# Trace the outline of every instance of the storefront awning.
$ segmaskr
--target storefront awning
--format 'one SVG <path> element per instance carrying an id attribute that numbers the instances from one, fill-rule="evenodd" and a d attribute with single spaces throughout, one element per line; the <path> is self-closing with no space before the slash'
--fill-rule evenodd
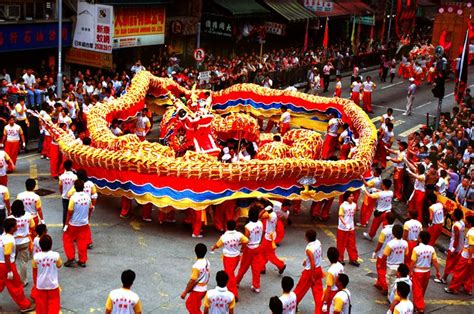
<path id="1" fill-rule="evenodd" d="M 350 12 L 350 14 L 355 15 L 363 15 L 372 14 L 373 10 L 366 4 L 359 0 L 360 1 L 338 1 L 337 4 L 343 7 L 346 11 Z"/>
<path id="2" fill-rule="evenodd" d="M 284 18 L 290 22 L 297 22 L 316 18 L 317 16 L 305 8 L 296 0 L 264 0 L 265 3 L 272 9 Z"/>
<path id="3" fill-rule="evenodd" d="M 262 15 L 270 14 L 270 11 L 261 5 L 257 3 L 253 0 L 214 0 L 215 3 L 228 11 L 235 17 L 246 17 Z"/>

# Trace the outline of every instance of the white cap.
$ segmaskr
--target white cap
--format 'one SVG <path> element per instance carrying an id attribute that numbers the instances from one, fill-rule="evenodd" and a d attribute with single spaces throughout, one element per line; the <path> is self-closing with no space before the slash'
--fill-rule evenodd
<path id="1" fill-rule="evenodd" d="M 416 80 L 412 77 L 410 78 L 409 79 L 410 82 L 414 82 Z"/>
<path id="2" fill-rule="evenodd" d="M 269 205 L 270 206 L 265 207 L 265 211 L 269 211 L 273 209 L 273 207 Z"/>

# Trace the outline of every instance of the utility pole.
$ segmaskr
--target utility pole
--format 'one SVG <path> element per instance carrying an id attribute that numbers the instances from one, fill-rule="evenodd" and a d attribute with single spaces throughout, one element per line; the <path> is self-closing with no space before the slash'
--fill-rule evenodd
<path id="1" fill-rule="evenodd" d="M 391 0 L 391 5 L 389 18 L 389 22 L 387 36 L 387 44 L 388 44 L 390 40 L 391 30 L 392 20 L 393 16 L 393 12 L 394 0 Z"/>
<path id="2" fill-rule="evenodd" d="M 58 37 L 58 64 L 57 85 L 57 94 L 58 98 L 62 98 L 62 84 L 63 86 L 62 77 L 62 25 L 62 20 L 63 16 L 62 11 L 62 0 L 58 0 L 57 5 L 58 3 Z"/>
<path id="3" fill-rule="evenodd" d="M 201 38 L 201 23 L 199 22 L 198 21 L 197 26 L 196 49 L 199 48 L 200 48 Z M 199 63 L 200 62 L 196 61 L 196 69 L 199 69 Z"/>

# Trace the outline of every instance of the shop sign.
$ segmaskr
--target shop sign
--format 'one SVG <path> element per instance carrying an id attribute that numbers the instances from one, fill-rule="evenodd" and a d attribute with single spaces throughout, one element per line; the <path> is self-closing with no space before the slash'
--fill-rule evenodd
<path id="1" fill-rule="evenodd" d="M 86 2 L 78 2 L 77 20 L 74 34 L 73 47 L 80 49 L 89 50 L 105 53 L 112 53 L 113 20 L 113 7 L 99 4 L 90 4 Z"/>
<path id="2" fill-rule="evenodd" d="M 330 0 L 304 0 L 304 7 L 311 11 L 316 12 L 332 12 L 334 7 L 334 1 Z"/>
<path id="3" fill-rule="evenodd" d="M 119 7 L 115 10 L 114 33 L 114 37 L 113 48 L 122 48 L 140 46 L 144 46 L 164 44 L 165 34 L 165 8 L 133 7 Z"/>
<path id="4" fill-rule="evenodd" d="M 207 15 L 209 16 L 204 16 L 202 24 L 202 32 L 206 33 L 223 36 L 228 37 L 232 37 L 233 31 L 233 26 L 231 22 L 227 18 L 219 16 L 211 16 Z"/>
<path id="5" fill-rule="evenodd" d="M 65 62 L 68 63 L 84 65 L 98 68 L 107 69 L 113 69 L 113 61 L 112 54 L 100 53 L 93 51 L 71 48 L 66 51 Z"/>
<path id="6" fill-rule="evenodd" d="M 287 25 L 278 23 L 270 22 L 265 22 L 265 25 L 266 33 L 271 34 L 277 35 L 284 36 L 286 32 L 286 26 Z"/>
<path id="7" fill-rule="evenodd" d="M 374 16 L 352 16 L 351 19 L 352 22 L 355 17 L 355 22 L 358 24 L 366 25 L 371 26 L 375 25 L 375 21 Z"/>
<path id="8" fill-rule="evenodd" d="M 38 23 L 36 24 L 9 24 L 0 26 L 0 52 L 49 48 L 56 48 L 58 44 L 58 27 L 57 23 Z M 62 39 L 62 45 L 66 47 L 71 45 L 72 39 L 72 22 L 64 22 L 61 35 Z"/>

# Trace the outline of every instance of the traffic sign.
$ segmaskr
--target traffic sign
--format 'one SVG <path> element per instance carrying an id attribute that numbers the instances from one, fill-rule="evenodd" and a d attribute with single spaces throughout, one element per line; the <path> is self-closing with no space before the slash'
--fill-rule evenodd
<path id="1" fill-rule="evenodd" d="M 193 53 L 193 58 L 194 56 L 195 61 L 200 62 L 204 61 L 205 57 L 205 50 L 201 48 L 196 48 Z"/>

